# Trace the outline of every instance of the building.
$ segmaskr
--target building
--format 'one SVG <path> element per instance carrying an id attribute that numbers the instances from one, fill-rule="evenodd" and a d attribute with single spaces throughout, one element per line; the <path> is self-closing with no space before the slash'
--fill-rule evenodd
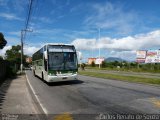
<path id="1" fill-rule="evenodd" d="M 104 58 L 88 58 L 88 65 L 91 65 L 93 61 L 95 64 L 102 64 L 102 63 L 104 60 Z"/>
<path id="2" fill-rule="evenodd" d="M 27 57 L 26 60 L 27 63 L 32 63 L 32 57 Z"/>
<path id="3" fill-rule="evenodd" d="M 97 58 L 88 58 L 88 65 L 91 65 L 93 61 L 95 63 Z"/>

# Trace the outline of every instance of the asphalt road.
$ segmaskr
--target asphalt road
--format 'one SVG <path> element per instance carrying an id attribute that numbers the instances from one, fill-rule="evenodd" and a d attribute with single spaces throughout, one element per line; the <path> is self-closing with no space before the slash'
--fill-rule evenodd
<path id="1" fill-rule="evenodd" d="M 160 114 L 160 87 L 141 84 L 131 83 L 120 81 L 111 80 L 105 79 L 101 79 L 92 77 L 82 76 L 80 74 L 78 80 L 72 81 L 61 82 L 53 83 L 49 85 L 44 82 L 38 78 L 33 76 L 32 72 L 30 71 L 26 71 L 26 74 L 29 81 L 34 90 L 35 93 L 46 114 L 66 114 L 64 113 L 71 114 L 98 114 L 102 113 L 109 114 Z"/>

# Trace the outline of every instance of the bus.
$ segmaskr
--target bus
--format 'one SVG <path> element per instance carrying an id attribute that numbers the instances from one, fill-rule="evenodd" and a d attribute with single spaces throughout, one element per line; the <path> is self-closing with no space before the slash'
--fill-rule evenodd
<path id="1" fill-rule="evenodd" d="M 32 68 L 34 76 L 37 76 L 44 80 L 48 82 L 63 81 L 72 80 L 76 80 L 77 78 L 78 67 L 78 63 L 76 51 L 74 45 L 68 44 L 59 44 L 49 43 L 45 45 L 35 53 L 33 54 L 32 59 Z"/>

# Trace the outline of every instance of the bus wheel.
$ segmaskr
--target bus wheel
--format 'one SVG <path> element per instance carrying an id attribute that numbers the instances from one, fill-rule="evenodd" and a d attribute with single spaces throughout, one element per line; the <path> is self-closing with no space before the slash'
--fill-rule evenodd
<path id="1" fill-rule="evenodd" d="M 33 71 L 33 75 L 36 76 L 35 73 L 34 69 Z"/>
<path id="2" fill-rule="evenodd" d="M 44 76 L 42 71 L 42 80 L 44 80 Z"/>

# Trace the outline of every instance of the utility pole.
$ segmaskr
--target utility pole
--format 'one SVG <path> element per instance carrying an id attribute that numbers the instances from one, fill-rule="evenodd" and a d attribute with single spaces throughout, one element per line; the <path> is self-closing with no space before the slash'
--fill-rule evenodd
<path id="1" fill-rule="evenodd" d="M 21 64 L 20 69 L 21 67 L 21 74 L 23 70 L 23 30 L 21 30 Z"/>
<path id="2" fill-rule="evenodd" d="M 23 29 L 25 30 L 21 30 L 21 64 L 20 69 L 21 67 L 21 74 L 23 71 L 23 44 L 24 32 L 33 32 L 33 30 L 27 29 Z"/>
<path id="3" fill-rule="evenodd" d="M 31 20 L 31 15 L 33 4 L 33 0 L 30 0 L 28 12 L 27 19 L 26 17 L 25 29 L 22 29 L 21 32 L 21 67 L 20 65 L 21 69 L 21 74 L 23 71 L 23 39 L 25 38 L 26 34 L 26 32 L 32 32 L 32 30 L 27 29 L 29 24 L 30 18 Z"/>
<path id="4" fill-rule="evenodd" d="M 100 50 L 100 45 L 99 48 L 99 68 L 101 68 L 101 64 L 100 66 L 101 63 L 100 62 L 100 53 L 101 55 Z M 98 29 L 99 31 L 99 43 L 100 41 L 100 28 Z"/>

